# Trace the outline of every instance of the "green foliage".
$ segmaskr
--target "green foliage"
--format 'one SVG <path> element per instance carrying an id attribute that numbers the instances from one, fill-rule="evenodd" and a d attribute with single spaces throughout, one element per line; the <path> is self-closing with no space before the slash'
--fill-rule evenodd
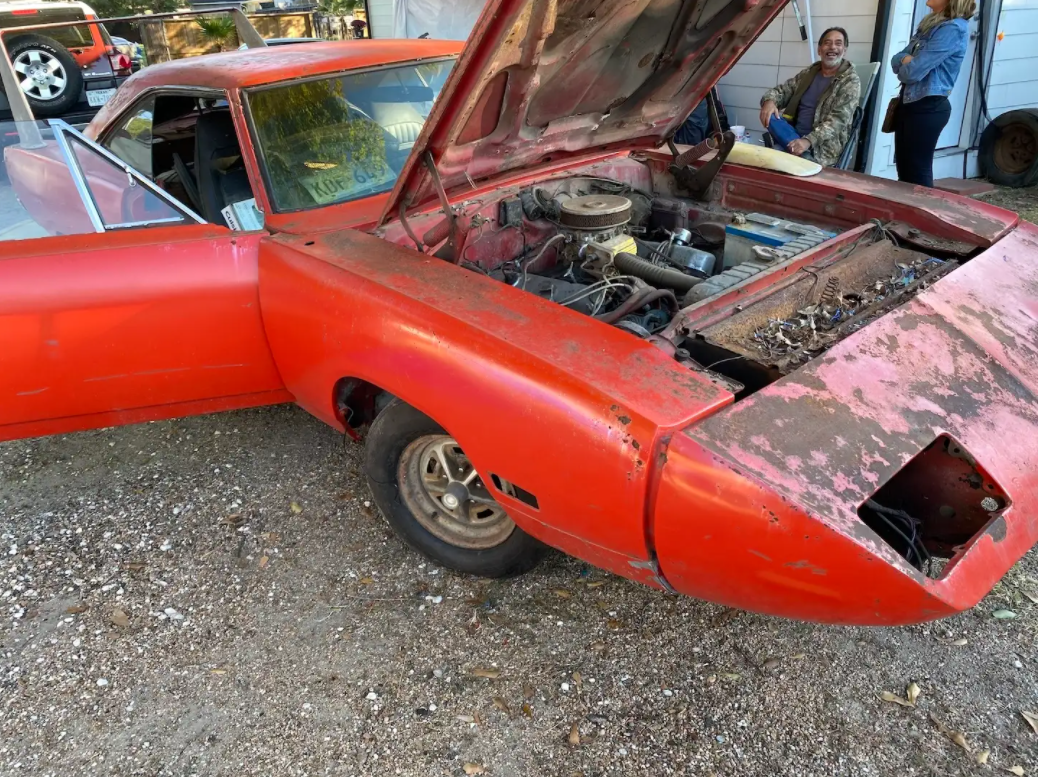
<path id="1" fill-rule="evenodd" d="M 329 15 L 340 16 L 350 15 L 364 4 L 361 0 L 319 0 L 318 6 L 321 12 Z"/>
<path id="2" fill-rule="evenodd" d="M 385 136 L 379 124 L 349 108 L 343 92 L 343 79 L 333 78 L 262 90 L 252 93 L 248 99 L 278 206 L 285 209 L 296 209 L 350 198 L 366 191 L 373 184 L 392 176 L 386 161 Z M 319 197 L 322 186 L 327 196 Z"/>
<path id="3" fill-rule="evenodd" d="M 228 16 L 221 16 L 219 17 L 201 17 L 196 20 L 196 23 L 201 30 L 204 37 L 209 40 L 222 45 L 225 42 L 235 33 L 235 24 L 233 19 Z"/>

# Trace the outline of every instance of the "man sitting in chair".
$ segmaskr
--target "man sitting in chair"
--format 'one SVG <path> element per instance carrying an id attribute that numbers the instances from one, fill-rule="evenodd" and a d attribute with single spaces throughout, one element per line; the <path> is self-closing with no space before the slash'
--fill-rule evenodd
<path id="1" fill-rule="evenodd" d="M 765 139 L 797 156 L 813 160 L 824 166 L 836 165 L 849 138 L 855 110 L 859 103 L 861 84 L 853 66 L 845 57 L 849 42 L 846 31 L 841 28 L 829 28 L 821 37 L 818 46 L 820 60 L 788 81 L 765 93 L 761 101 L 760 121 L 769 132 Z"/>

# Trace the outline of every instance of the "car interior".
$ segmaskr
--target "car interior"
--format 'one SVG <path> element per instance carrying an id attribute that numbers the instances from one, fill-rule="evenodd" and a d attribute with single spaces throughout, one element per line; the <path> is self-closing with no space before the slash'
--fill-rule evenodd
<path id="1" fill-rule="evenodd" d="M 268 172 L 275 207 L 280 211 L 304 209 L 357 199 L 390 190 L 409 156 L 454 61 L 441 61 L 266 87 L 247 92 L 247 103 L 261 153 Z"/>
<path id="2" fill-rule="evenodd" d="M 162 94 L 148 98 L 126 117 L 103 143 L 113 153 L 150 178 L 163 189 L 211 223 L 239 228 L 235 215 L 225 211 L 230 206 L 248 202 L 254 198 L 230 111 L 225 100 L 177 94 Z"/>

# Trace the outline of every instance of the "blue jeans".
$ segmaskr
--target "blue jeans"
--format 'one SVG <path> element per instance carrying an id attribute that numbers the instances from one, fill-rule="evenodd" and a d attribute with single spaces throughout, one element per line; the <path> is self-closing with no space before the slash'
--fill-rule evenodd
<path id="1" fill-rule="evenodd" d="M 903 103 L 898 106 L 895 122 L 895 161 L 899 181 L 933 187 L 933 160 L 939 137 L 950 120 L 951 108 L 948 98 L 944 96 L 930 96 L 908 103 Z"/>
<path id="2" fill-rule="evenodd" d="M 674 142 L 679 144 L 695 146 L 705 140 L 709 135 L 710 118 L 708 102 L 705 98 L 695 108 L 675 134 Z"/>

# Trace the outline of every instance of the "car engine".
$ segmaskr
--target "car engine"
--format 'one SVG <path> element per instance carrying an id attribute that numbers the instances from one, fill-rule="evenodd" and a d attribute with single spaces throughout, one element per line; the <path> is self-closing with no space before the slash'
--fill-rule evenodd
<path id="1" fill-rule="evenodd" d="M 783 221 L 758 214 L 701 213 L 691 222 L 687 213 L 676 217 L 680 203 L 650 195 L 612 181 L 584 179 L 567 190 L 550 194 L 539 187 L 522 191 L 517 198 L 500 202 L 502 224 L 550 222 L 553 233 L 537 249 L 496 267 L 489 275 L 509 284 L 615 326 L 645 340 L 665 329 L 679 309 L 720 293 L 774 264 L 814 247 L 833 235 L 815 227 Z"/>
<path id="2" fill-rule="evenodd" d="M 693 246 L 693 234 L 688 230 L 663 231 L 663 240 L 643 240 L 647 227 L 633 224 L 636 209 L 630 197 L 605 193 L 547 199 L 537 190 L 520 197 L 524 215 L 531 220 L 546 219 L 558 228 L 535 255 L 500 266 L 492 275 L 519 288 L 614 325 L 644 339 L 666 327 L 678 309 L 681 297 L 711 276 L 717 260 L 714 254 Z M 532 267 L 543 268 L 542 260 L 550 249 L 555 250 L 556 264 L 533 273 Z M 648 214 L 643 210 L 640 221 Z"/>

